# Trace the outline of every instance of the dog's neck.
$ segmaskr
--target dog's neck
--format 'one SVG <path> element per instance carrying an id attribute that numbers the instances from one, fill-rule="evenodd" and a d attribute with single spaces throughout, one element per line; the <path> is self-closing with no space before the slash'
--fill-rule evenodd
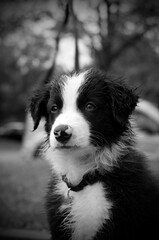
<path id="1" fill-rule="evenodd" d="M 83 190 L 83 188 L 87 186 L 89 184 L 84 177 L 79 184 L 75 185 L 74 185 L 68 181 L 67 177 L 65 175 L 61 177 L 63 178 L 62 179 L 66 184 L 69 189 L 70 190 L 76 192 Z"/>
<path id="2" fill-rule="evenodd" d="M 74 185 L 68 181 L 67 177 L 65 176 L 67 175 L 63 175 L 62 178 L 62 179 L 66 184 L 69 189 L 70 190 L 76 192 L 83 190 L 87 185 L 91 185 L 100 180 L 102 175 L 100 173 L 98 170 L 94 170 L 93 172 L 88 173 L 84 175 L 80 183 L 76 185 Z"/>
<path id="3" fill-rule="evenodd" d="M 53 171 L 55 171 L 60 177 L 65 176 L 66 182 L 68 186 L 76 186 L 80 184 L 80 183 L 83 179 L 83 177 L 86 173 L 91 172 L 97 167 L 91 152 L 91 155 L 90 152 L 92 151 L 88 151 L 74 152 L 54 151 L 53 152 L 51 148 L 47 152 L 47 157 L 50 161 L 52 165 Z"/>
<path id="4" fill-rule="evenodd" d="M 86 149 L 82 149 L 77 152 L 56 151 L 49 148 L 47 152 L 47 157 L 50 161 L 52 165 L 53 169 L 59 176 L 60 177 L 64 176 L 63 178 L 69 189 L 74 189 L 74 191 L 79 191 L 87 185 L 92 183 L 87 183 L 86 180 L 88 181 L 88 179 L 84 176 L 92 175 L 96 170 L 101 173 L 107 171 L 111 171 L 115 165 L 118 165 L 118 158 L 127 152 L 127 149 L 124 143 L 124 140 L 118 142 L 118 144 L 112 144 L 111 150 L 107 147 L 98 150 L 94 150 L 94 148 Z"/>

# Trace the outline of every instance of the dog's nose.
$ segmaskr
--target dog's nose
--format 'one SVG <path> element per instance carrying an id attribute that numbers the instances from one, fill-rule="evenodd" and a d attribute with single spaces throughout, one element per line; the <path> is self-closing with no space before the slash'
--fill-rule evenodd
<path id="1" fill-rule="evenodd" d="M 72 134 L 72 128 L 70 126 L 66 125 L 61 125 L 57 126 L 54 130 L 54 135 L 57 141 L 61 143 L 65 143 L 71 138 Z"/>

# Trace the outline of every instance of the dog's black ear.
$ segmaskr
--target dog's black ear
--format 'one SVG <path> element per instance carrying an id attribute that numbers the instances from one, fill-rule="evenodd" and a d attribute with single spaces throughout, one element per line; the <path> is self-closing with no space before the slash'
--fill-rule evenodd
<path id="1" fill-rule="evenodd" d="M 114 84 L 111 97 L 112 105 L 112 111 L 114 119 L 122 126 L 124 126 L 128 120 L 129 117 L 131 113 L 132 113 L 136 106 L 139 98 L 135 92 L 135 90 L 129 89 L 126 85 L 125 83 L 121 82 L 117 83 Z"/>
<path id="2" fill-rule="evenodd" d="M 33 131 L 37 129 L 38 126 L 41 119 L 41 117 L 46 117 L 47 115 L 47 104 L 49 97 L 49 88 L 48 84 L 46 85 L 45 85 L 41 88 L 34 91 L 30 99 L 29 100 L 28 108 L 30 112 L 34 122 L 34 127 Z"/>

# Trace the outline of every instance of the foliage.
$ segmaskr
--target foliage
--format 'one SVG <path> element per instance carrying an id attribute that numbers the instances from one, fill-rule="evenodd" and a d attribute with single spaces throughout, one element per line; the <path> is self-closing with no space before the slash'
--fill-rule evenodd
<path id="1" fill-rule="evenodd" d="M 133 0 L 125 1 L 126 0 L 118 1 L 113 1 L 108 0 L 104 1 L 99 1 L 98 6 L 99 11 L 98 12 L 98 19 L 99 25 L 105 25 L 106 32 L 100 31 L 100 35 L 101 41 L 102 46 L 100 50 L 95 49 L 96 59 L 97 65 L 104 69 L 109 69 L 113 61 L 119 57 L 124 51 L 135 45 L 139 41 L 141 41 L 148 36 L 151 38 L 155 31 L 158 35 L 158 26 L 159 20 L 158 16 L 159 12 L 159 6 L 158 1 L 155 0 L 151 1 L 147 0 L 143 2 L 144 1 L 131 1 Z M 105 5 L 106 14 L 104 18 L 102 18 L 101 11 Z"/>
<path id="2" fill-rule="evenodd" d="M 95 46 L 93 50 L 96 65 L 105 70 L 111 70 L 119 74 L 127 76 L 131 85 L 139 86 L 140 92 L 142 91 L 141 96 L 150 100 L 159 105 L 159 91 L 158 76 L 159 72 L 158 68 L 159 60 L 159 46 L 158 42 L 159 34 L 159 3 L 157 0 L 149 1 L 150 0 L 142 1 L 124 1 L 126 0 L 119 1 L 108 0 L 104 1 L 99 1 L 97 6 L 98 12 L 98 25 L 101 26 L 105 25 L 104 30 L 106 29 L 106 31 L 102 31 L 102 27 L 100 27 L 100 38 L 101 46 L 98 50 Z M 106 16 L 102 17 L 103 6 L 105 8 Z"/>
<path id="3" fill-rule="evenodd" d="M 20 10 L 22 11 L 17 10 L 14 12 L 16 6 L 20 3 L 14 3 L 12 7 L 8 8 L 7 4 L 1 4 L 4 8 L 1 8 L 2 13 L 0 22 L 1 26 L 0 51 L 1 52 L 0 59 L 0 99 L 1 97 L 0 113 L 1 117 L 0 122 L 9 121 L 18 119 L 24 121 L 25 115 L 26 103 L 29 93 L 33 86 L 43 78 L 50 62 L 51 54 L 54 42 L 50 43 L 49 39 L 53 40 L 52 33 L 47 31 L 48 30 L 48 26 L 51 27 L 55 24 L 52 20 L 50 25 L 50 19 L 47 15 L 47 13 L 42 16 L 40 16 L 44 13 L 40 10 L 41 5 L 39 5 L 39 9 L 34 11 L 31 16 L 28 13 L 30 9 L 30 4 L 27 2 L 21 5 L 24 7 Z M 16 24 L 19 19 L 20 23 Z M 8 16 L 4 16 L 5 13 Z"/>
<path id="4" fill-rule="evenodd" d="M 129 81 L 132 85 L 136 85 L 143 89 L 142 96 L 154 102 L 159 105 L 159 93 L 158 80 L 159 72 L 158 68 L 159 60 L 159 27 L 159 4 L 158 0 L 97 0 L 77 1 L 79 0 L 62 0 L 58 1 L 48 0 L 44 1 L 40 0 L 14 1 L 8 0 L 0 2 L 0 49 L 1 53 L 0 58 L 0 124 L 6 121 L 13 120 L 25 120 L 26 99 L 34 85 L 44 81 L 47 71 L 56 59 L 56 68 L 61 71 L 62 63 L 59 62 L 56 54 L 59 49 L 58 43 L 67 36 L 71 37 L 74 36 L 76 41 L 76 50 L 74 46 L 64 48 L 63 52 L 75 50 L 76 52 L 76 68 L 82 68 L 81 60 L 84 55 L 85 49 L 80 56 L 80 42 L 84 42 L 88 49 L 95 65 L 104 70 L 109 70 L 121 75 L 128 77 Z M 65 65 L 69 65 L 69 59 L 66 58 Z M 91 62 L 86 60 L 87 66 Z"/>

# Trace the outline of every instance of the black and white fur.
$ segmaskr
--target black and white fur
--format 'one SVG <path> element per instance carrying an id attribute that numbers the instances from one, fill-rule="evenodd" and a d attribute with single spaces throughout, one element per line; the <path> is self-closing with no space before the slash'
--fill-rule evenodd
<path id="1" fill-rule="evenodd" d="M 34 122 L 34 130 L 38 127 L 39 121 L 43 116 L 46 121 L 45 128 L 48 135 L 48 148 L 45 154 L 50 161 L 52 167 L 52 171 L 46 203 L 51 232 L 53 240 L 91 240 L 95 239 L 102 240 L 118 239 L 127 240 L 146 239 L 156 237 L 159 232 L 158 226 L 159 226 L 157 191 L 151 176 L 145 164 L 145 158 L 135 150 L 134 138 L 129 119 L 132 112 L 137 104 L 138 98 L 134 92 L 128 88 L 122 80 L 116 77 L 108 75 L 96 69 L 90 69 L 85 71 L 68 75 L 63 75 L 57 79 L 54 79 L 48 84 L 34 93 L 30 105 L 30 109 Z"/>

